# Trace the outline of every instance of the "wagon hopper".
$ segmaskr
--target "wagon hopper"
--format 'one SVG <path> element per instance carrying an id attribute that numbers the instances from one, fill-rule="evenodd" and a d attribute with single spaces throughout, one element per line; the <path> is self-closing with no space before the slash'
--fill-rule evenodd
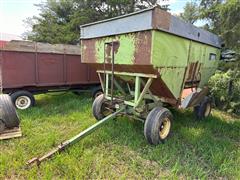
<path id="1" fill-rule="evenodd" d="M 194 107 L 195 112 L 198 119 L 206 117 L 210 114 L 211 109 L 210 100 L 206 95 L 208 90 L 205 86 L 211 76 L 216 70 L 220 56 L 220 49 L 221 45 L 218 36 L 190 24 L 186 23 L 167 12 L 162 10 L 158 6 L 153 8 L 126 15 L 111 19 L 85 25 L 84 24 L 81 28 L 82 61 L 96 67 L 104 90 L 104 95 L 97 98 L 93 105 L 93 113 L 98 120 L 100 120 L 110 113 L 123 106 L 125 106 L 124 114 L 133 118 L 145 122 L 145 136 L 148 141 L 153 144 L 157 144 L 167 138 L 171 128 L 172 118 L 171 112 L 164 105 L 169 105 L 179 108 L 183 108 Z"/>

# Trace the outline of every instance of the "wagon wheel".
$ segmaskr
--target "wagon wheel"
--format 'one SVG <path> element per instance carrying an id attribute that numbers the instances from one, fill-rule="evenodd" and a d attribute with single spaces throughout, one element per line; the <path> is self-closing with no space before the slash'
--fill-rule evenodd
<path id="1" fill-rule="evenodd" d="M 3 94 L 5 95 L 0 95 L 0 120 L 3 122 L 5 127 L 8 128 L 18 127 L 20 122 L 15 108 L 13 104 L 9 95 Z M 2 126 L 1 124 L 2 128 L 3 128 L 3 123 Z"/>
<path id="2" fill-rule="evenodd" d="M 94 91 L 93 98 L 96 99 L 99 95 L 103 94 L 102 90 L 100 90 L 95 92 Z"/>
<path id="3" fill-rule="evenodd" d="M 98 121 L 111 114 L 111 112 L 107 107 L 107 103 L 106 105 L 107 100 L 104 98 L 104 94 L 100 94 L 102 95 L 97 96 L 94 101 L 92 107 L 92 111 L 94 116 Z"/>
<path id="4" fill-rule="evenodd" d="M 201 120 L 208 117 L 211 113 L 212 108 L 210 98 L 208 97 L 204 97 L 203 101 L 198 106 L 194 107 L 194 112 L 197 120 Z"/>
<path id="5" fill-rule="evenodd" d="M 23 110 L 27 109 L 35 105 L 35 101 L 34 97 L 31 92 L 25 91 L 18 91 L 16 92 L 12 94 L 11 93 L 11 98 L 16 108 Z"/>
<path id="6" fill-rule="evenodd" d="M 0 133 L 4 131 L 5 129 L 5 125 L 4 121 L 0 119 Z"/>
<path id="7" fill-rule="evenodd" d="M 144 129 L 144 133 L 145 137 L 150 144 L 152 144 L 156 145 L 165 140 L 169 135 L 171 131 L 171 129 L 173 117 L 171 113 L 168 109 L 161 107 L 157 107 L 152 110 L 149 113 L 145 122 Z"/>

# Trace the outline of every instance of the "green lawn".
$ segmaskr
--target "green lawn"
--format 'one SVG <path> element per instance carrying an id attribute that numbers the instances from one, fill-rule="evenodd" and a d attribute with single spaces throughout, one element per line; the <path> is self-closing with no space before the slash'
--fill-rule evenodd
<path id="1" fill-rule="evenodd" d="M 0 179 L 78 179 L 120 179 L 136 179 L 140 178 L 145 179 L 162 178 L 184 178 L 188 177 L 195 178 L 217 178 L 240 179 L 240 119 L 229 116 L 218 111 L 214 111 L 212 116 L 204 121 L 196 122 L 191 111 L 176 111 L 172 110 L 175 118 L 172 135 L 165 143 L 158 146 L 152 146 L 146 143 L 143 133 L 143 124 L 137 121 L 129 120 L 126 118 L 119 118 L 110 122 L 80 142 L 69 148 L 64 152 L 41 164 L 39 168 L 35 167 L 28 169 L 25 168 L 25 162 L 35 156 L 40 155 L 54 147 L 59 143 L 73 136 L 96 122 L 91 113 L 91 108 L 92 100 L 88 94 L 77 96 L 70 93 L 59 96 L 43 95 L 37 96 L 37 106 L 29 110 L 23 112 L 19 112 L 23 134 L 22 138 L 5 141 L 0 141 Z"/>

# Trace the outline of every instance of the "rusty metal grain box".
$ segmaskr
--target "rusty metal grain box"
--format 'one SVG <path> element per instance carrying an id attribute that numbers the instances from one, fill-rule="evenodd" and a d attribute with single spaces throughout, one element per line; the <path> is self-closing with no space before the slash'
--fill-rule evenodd
<path id="1" fill-rule="evenodd" d="M 7 43 L 4 47 L 0 49 L 0 81 L 1 91 L 5 93 L 16 91 L 17 89 L 21 89 L 33 91 L 54 89 L 59 88 L 81 88 L 82 86 L 93 85 L 100 83 L 94 69 L 90 68 L 88 65 L 81 63 L 81 55 L 79 46 L 56 44 L 58 45 L 53 45 L 49 44 L 25 41 L 12 41 Z"/>

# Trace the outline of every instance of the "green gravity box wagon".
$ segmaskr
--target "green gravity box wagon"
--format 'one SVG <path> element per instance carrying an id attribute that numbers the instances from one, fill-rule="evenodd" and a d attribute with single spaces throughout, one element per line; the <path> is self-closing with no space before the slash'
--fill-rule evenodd
<path id="1" fill-rule="evenodd" d="M 98 97 L 93 104 L 93 115 L 99 120 L 106 116 L 110 112 L 114 112 L 118 109 L 124 106 L 123 114 L 145 122 L 144 134 L 149 143 L 157 144 L 166 138 L 170 132 L 172 116 L 169 110 L 163 107 L 170 105 L 179 108 L 184 108 L 193 107 L 198 118 L 200 119 L 209 115 L 211 110 L 211 103 L 207 96 L 208 90 L 205 86 L 211 76 L 216 70 L 220 56 L 220 50 L 221 46 L 219 37 L 207 31 L 203 30 L 183 21 L 158 7 L 153 8 L 114 18 L 81 26 L 81 37 L 82 61 L 95 67 L 99 75 L 104 91 L 104 95 Z"/>
<path id="2" fill-rule="evenodd" d="M 43 160 L 62 150 L 71 144 L 83 138 L 108 121 L 113 118 L 120 115 L 124 115 L 144 122 L 144 134 L 147 141 L 151 144 L 158 144 L 166 139 L 170 133 L 173 116 L 167 107 L 186 108 L 193 107 L 197 119 L 201 119 L 208 116 L 211 111 L 211 105 L 210 100 L 207 96 L 209 90 L 205 86 L 209 79 L 214 73 L 218 65 L 220 54 L 221 43 L 218 36 L 183 21 L 158 7 L 154 7 L 145 10 L 126 15 L 81 26 L 81 46 L 82 62 L 90 65 L 96 68 L 98 73 L 104 94 L 100 95 L 94 100 L 92 108 L 94 115 L 98 122 L 71 139 L 60 144 L 57 148 L 40 158 L 35 158 L 29 161 L 28 164 L 35 162 L 39 163 Z"/>

